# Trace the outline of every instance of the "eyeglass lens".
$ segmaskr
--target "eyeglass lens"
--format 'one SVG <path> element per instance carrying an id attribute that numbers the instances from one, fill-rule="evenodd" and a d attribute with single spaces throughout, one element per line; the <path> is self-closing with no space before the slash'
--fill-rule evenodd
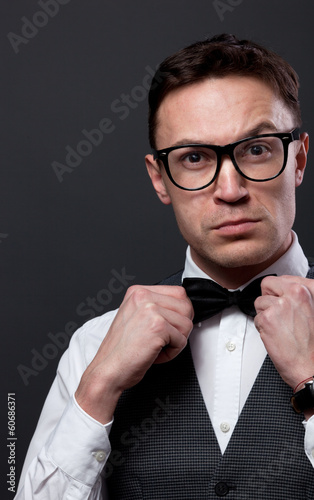
<path id="1" fill-rule="evenodd" d="M 276 176 L 282 169 L 284 162 L 284 148 L 281 139 L 277 137 L 260 137 L 253 139 L 249 139 L 240 143 L 234 148 L 233 155 L 233 160 L 236 164 L 239 170 L 247 177 L 253 180 L 266 180 Z M 169 170 L 174 181 L 180 186 L 189 189 L 196 189 L 204 186 L 211 182 L 214 177 L 216 172 L 218 159 L 216 151 L 210 148 L 202 146 L 195 146 L 175 149 L 169 152 L 168 159 Z"/>

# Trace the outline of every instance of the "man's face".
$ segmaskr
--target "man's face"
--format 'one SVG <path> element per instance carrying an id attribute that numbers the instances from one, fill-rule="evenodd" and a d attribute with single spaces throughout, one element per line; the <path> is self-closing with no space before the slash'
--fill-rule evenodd
<path id="1" fill-rule="evenodd" d="M 146 158 L 147 168 L 159 197 L 164 204 L 172 203 L 179 228 L 183 236 L 190 246 L 193 259 L 204 271 L 222 284 L 231 279 L 235 282 L 246 281 L 269 265 L 285 252 L 291 243 L 291 229 L 295 215 L 295 187 L 301 184 L 306 161 L 307 137 L 304 133 L 301 140 L 290 144 L 286 169 L 278 178 L 260 183 L 247 180 L 237 172 L 228 156 L 223 156 L 220 173 L 214 183 L 200 191 L 184 191 L 172 184 L 163 167 L 159 167 L 150 154 Z M 225 145 L 253 135 L 276 132 L 289 132 L 296 127 L 291 113 L 269 86 L 256 78 L 232 76 L 212 79 L 190 85 L 169 93 L 160 105 L 157 116 L 156 149 L 163 149 L 177 144 L 198 143 L 217 145 Z"/>

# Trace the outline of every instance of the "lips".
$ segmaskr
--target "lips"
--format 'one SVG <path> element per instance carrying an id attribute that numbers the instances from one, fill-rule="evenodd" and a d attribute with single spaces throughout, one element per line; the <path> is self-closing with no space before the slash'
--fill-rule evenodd
<path id="1" fill-rule="evenodd" d="M 243 234 L 248 232 L 254 229 L 259 221 L 255 219 L 241 218 L 243 219 L 231 220 L 227 220 L 220 223 L 213 228 L 219 234 L 223 236 L 235 236 Z"/>
<path id="2" fill-rule="evenodd" d="M 243 224 L 252 223 L 258 222 L 255 220 L 245 218 L 243 219 L 235 220 L 231 220 L 225 221 L 221 223 L 214 227 L 214 229 L 219 229 L 230 226 L 235 226 Z"/>

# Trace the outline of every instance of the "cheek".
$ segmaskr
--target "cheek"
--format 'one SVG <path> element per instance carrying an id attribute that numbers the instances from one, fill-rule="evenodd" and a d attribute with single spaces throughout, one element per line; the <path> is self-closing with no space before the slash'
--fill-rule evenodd
<path id="1" fill-rule="evenodd" d="M 278 179 L 278 183 L 270 193 L 265 202 L 265 206 L 274 220 L 276 226 L 284 231 L 291 228 L 293 224 L 295 215 L 295 193 L 294 180 L 290 177 L 284 178 L 284 182 L 279 182 L 280 176 Z"/>
<path id="2" fill-rule="evenodd" d="M 203 217 L 205 217 L 206 208 L 200 199 L 204 196 L 195 195 L 195 193 L 182 192 L 182 193 L 177 194 L 176 199 L 172 198 L 172 204 L 177 223 L 182 234 L 185 238 L 192 234 L 197 234 L 201 228 L 202 222 Z"/>

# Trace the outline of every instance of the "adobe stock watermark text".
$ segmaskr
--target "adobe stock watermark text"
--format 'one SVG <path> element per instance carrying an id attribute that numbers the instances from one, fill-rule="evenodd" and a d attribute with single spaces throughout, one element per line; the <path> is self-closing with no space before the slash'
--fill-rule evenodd
<path id="1" fill-rule="evenodd" d="M 7 35 L 7 37 L 15 54 L 19 54 L 22 45 L 26 45 L 37 36 L 41 29 L 43 29 L 50 21 L 53 18 L 60 12 L 60 6 L 68 4 L 72 0 L 38 0 L 38 5 L 41 10 L 36 11 L 31 17 L 31 19 L 25 16 L 21 18 L 22 25 L 19 34 L 11 31 Z"/>
<path id="2" fill-rule="evenodd" d="M 225 17 L 225 14 L 228 13 L 233 12 L 235 8 L 241 4 L 242 4 L 243 0 L 213 0 L 212 4 L 220 20 L 220 21 L 224 21 Z"/>

